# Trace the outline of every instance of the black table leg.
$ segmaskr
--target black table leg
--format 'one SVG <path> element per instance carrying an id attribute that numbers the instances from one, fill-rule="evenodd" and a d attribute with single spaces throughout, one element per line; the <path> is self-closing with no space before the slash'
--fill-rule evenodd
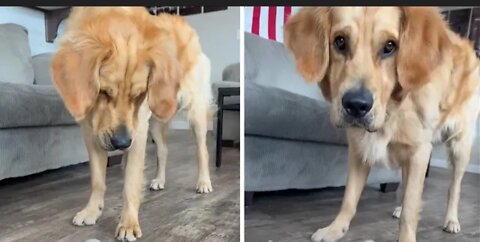
<path id="1" fill-rule="evenodd" d="M 425 177 L 428 177 L 429 175 L 430 165 L 432 157 L 433 150 L 431 154 L 430 155 L 430 156 L 427 168 Z"/>
<path id="2" fill-rule="evenodd" d="M 245 193 L 244 201 L 245 199 L 245 201 L 244 205 L 247 206 L 249 206 L 253 204 L 253 202 L 254 192 L 245 191 L 244 195 Z"/>
<path id="3" fill-rule="evenodd" d="M 400 183 L 398 182 L 394 182 L 392 183 L 384 183 L 380 184 L 380 188 L 381 192 L 385 193 L 394 192 L 396 191 L 399 186 Z"/>
<path id="4" fill-rule="evenodd" d="M 223 121 L 223 96 L 221 92 L 219 90 L 217 102 L 218 103 L 217 118 L 217 130 L 216 149 L 216 167 L 220 167 L 221 166 L 222 152 L 222 141 Z"/>

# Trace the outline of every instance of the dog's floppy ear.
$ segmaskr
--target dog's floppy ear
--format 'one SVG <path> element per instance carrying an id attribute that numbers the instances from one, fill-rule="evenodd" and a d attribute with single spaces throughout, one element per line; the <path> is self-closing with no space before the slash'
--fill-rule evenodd
<path id="1" fill-rule="evenodd" d="M 328 101 L 331 102 L 332 100 L 331 88 L 329 78 L 327 74 L 324 78 L 318 85 L 320 88 L 322 92 L 323 96 L 327 102 Z"/>
<path id="2" fill-rule="evenodd" d="M 177 106 L 177 94 L 179 87 L 181 76 L 181 67 L 176 55 L 175 46 L 161 48 L 159 43 L 158 46 L 150 49 L 151 59 L 151 67 L 148 86 L 148 104 L 153 114 L 161 121 L 168 121 L 175 114 Z"/>
<path id="3" fill-rule="evenodd" d="M 64 102 L 66 107 L 72 115 L 78 121 L 83 120 L 95 103 L 99 90 L 98 76 L 99 74 L 99 66 L 102 59 L 98 51 L 91 50 L 86 46 L 74 46 L 70 43 L 66 42 L 60 48 L 54 57 L 51 66 L 51 70 L 53 82 Z"/>
<path id="4" fill-rule="evenodd" d="M 297 69 L 303 77 L 306 80 L 310 82 L 321 82 L 327 71 L 329 63 L 329 21 L 329 9 L 325 7 L 318 7 L 316 8 L 304 8 L 290 18 L 285 25 L 284 28 L 285 43 L 288 49 L 290 49 L 293 54 L 296 64 Z"/>
<path id="5" fill-rule="evenodd" d="M 441 15 L 436 8 L 420 7 L 402 7 L 402 14 L 399 45 L 397 57 L 397 66 L 398 80 L 400 85 L 403 90 L 408 91 L 420 87 L 429 81 L 431 72 L 442 62 L 443 53 L 450 42 L 447 35 L 447 27 Z"/>

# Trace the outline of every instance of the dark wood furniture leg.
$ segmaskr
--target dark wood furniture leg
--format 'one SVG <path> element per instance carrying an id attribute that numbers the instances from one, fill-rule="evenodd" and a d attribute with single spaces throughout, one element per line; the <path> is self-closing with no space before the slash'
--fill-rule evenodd
<path id="1" fill-rule="evenodd" d="M 253 204 L 253 202 L 254 192 L 252 192 L 246 191 L 245 194 L 245 198 L 244 196 L 245 202 L 245 206 L 249 206 Z"/>
<path id="2" fill-rule="evenodd" d="M 46 41 L 50 43 L 53 43 L 56 37 L 58 32 L 58 28 L 60 24 L 63 19 L 67 18 L 70 12 L 70 8 L 66 8 L 68 9 L 62 9 L 47 11 L 44 12 L 45 24 L 45 29 Z"/>
<path id="3" fill-rule="evenodd" d="M 400 183 L 399 182 L 396 182 L 392 183 L 384 183 L 380 184 L 380 191 L 384 193 L 393 192 L 395 192 L 398 188 Z"/>

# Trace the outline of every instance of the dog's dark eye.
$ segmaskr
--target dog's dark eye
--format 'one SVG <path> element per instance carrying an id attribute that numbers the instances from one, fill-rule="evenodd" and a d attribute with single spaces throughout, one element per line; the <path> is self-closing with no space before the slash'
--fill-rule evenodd
<path id="1" fill-rule="evenodd" d="M 141 91 L 143 92 L 132 93 L 130 96 L 131 99 L 135 101 L 142 101 L 146 94 L 146 91 Z"/>
<path id="2" fill-rule="evenodd" d="M 347 47 L 346 40 L 343 36 L 337 36 L 334 41 L 335 47 L 341 52 L 342 52 L 346 51 Z"/>
<path id="3" fill-rule="evenodd" d="M 387 42 L 384 47 L 382 51 L 382 58 L 385 58 L 389 56 L 395 52 L 396 48 L 396 44 L 392 41 L 387 41 Z"/>

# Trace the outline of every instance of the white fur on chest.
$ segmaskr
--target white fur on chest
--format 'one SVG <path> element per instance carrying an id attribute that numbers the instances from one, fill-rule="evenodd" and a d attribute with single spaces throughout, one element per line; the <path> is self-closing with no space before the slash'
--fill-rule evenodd
<path id="1" fill-rule="evenodd" d="M 389 140 L 382 136 L 375 133 L 366 133 L 354 142 L 357 142 L 356 147 L 357 153 L 359 153 L 362 162 L 370 165 L 371 166 L 375 164 L 383 164 L 384 166 L 391 167 L 388 159 L 388 150 L 387 145 L 388 147 Z"/>

